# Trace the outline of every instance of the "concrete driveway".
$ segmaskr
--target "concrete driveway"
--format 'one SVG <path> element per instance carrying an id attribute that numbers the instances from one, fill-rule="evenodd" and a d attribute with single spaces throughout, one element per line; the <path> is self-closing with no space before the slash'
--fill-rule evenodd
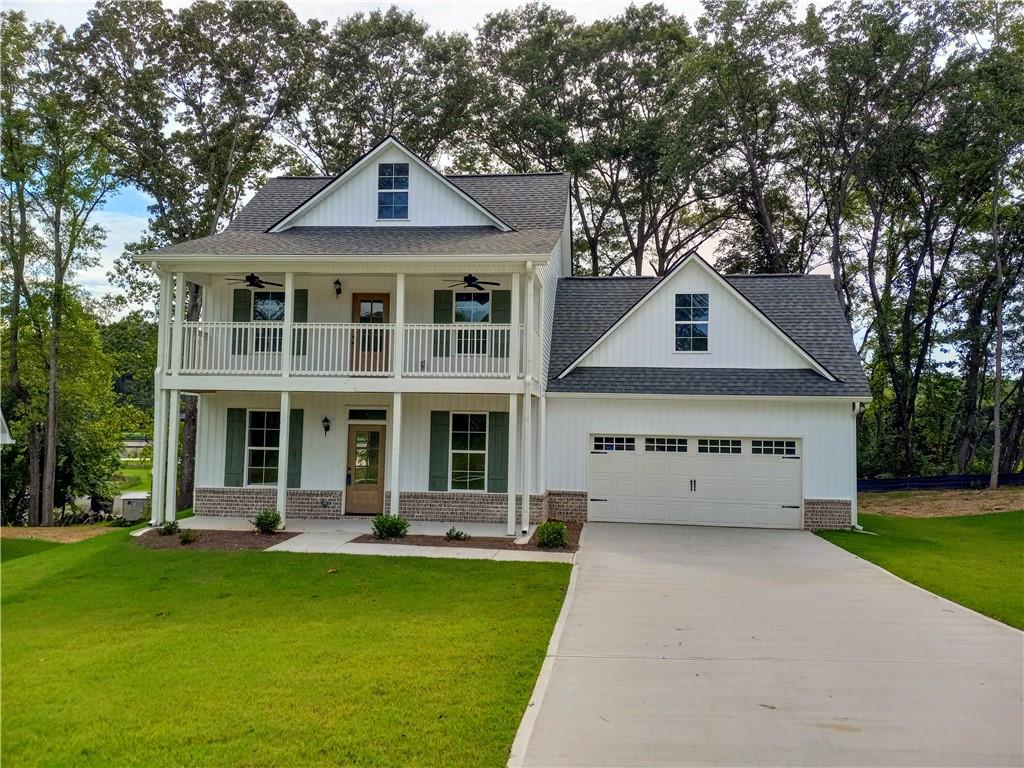
<path id="1" fill-rule="evenodd" d="M 806 532 L 589 523 L 576 569 L 574 589 L 514 747 L 510 764 L 534 766 L 679 766 L 683 765 L 1020 766 L 1024 763 L 1024 681 L 1024 634 L 920 590 Z"/>

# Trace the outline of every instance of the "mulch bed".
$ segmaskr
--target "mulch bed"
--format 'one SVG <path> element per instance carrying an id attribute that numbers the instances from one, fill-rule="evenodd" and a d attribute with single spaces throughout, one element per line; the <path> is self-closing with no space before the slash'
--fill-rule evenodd
<path id="1" fill-rule="evenodd" d="M 576 552 L 579 547 L 579 541 L 583 525 L 579 523 L 566 523 L 569 542 L 569 546 L 565 548 L 543 549 L 536 544 L 536 533 L 526 545 L 516 545 L 514 537 L 473 537 L 463 541 L 450 541 L 443 536 L 409 535 L 400 539 L 378 540 L 371 534 L 364 534 L 352 540 L 353 543 L 369 543 L 420 546 L 453 547 L 528 551 L 563 552 Z"/>
<path id="2" fill-rule="evenodd" d="M 252 531 L 197 530 L 199 539 L 188 544 L 181 544 L 178 534 L 168 535 L 161 535 L 154 530 L 135 538 L 139 545 L 151 549 L 194 549 L 232 551 L 249 550 L 263 550 L 299 535 L 299 532 L 279 531 L 269 536 Z"/>

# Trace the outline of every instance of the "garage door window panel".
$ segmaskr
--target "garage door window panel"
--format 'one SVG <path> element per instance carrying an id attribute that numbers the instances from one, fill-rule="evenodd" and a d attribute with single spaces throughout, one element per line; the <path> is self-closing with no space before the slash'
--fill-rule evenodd
<path id="1" fill-rule="evenodd" d="M 698 453 L 705 454 L 712 454 L 733 455 L 741 453 L 741 441 L 737 439 L 702 438 L 698 440 Z"/>
<path id="2" fill-rule="evenodd" d="M 684 438 L 668 437 L 645 437 L 645 452 L 672 453 L 685 453 L 687 450 L 687 440 Z"/>
<path id="3" fill-rule="evenodd" d="M 635 451 L 635 437 L 615 436 L 595 436 L 593 439 L 593 450 L 604 452 L 627 451 Z"/>
<path id="4" fill-rule="evenodd" d="M 755 455 L 769 455 L 795 457 L 797 456 L 795 440 L 768 440 L 760 439 L 751 441 L 751 453 Z"/>

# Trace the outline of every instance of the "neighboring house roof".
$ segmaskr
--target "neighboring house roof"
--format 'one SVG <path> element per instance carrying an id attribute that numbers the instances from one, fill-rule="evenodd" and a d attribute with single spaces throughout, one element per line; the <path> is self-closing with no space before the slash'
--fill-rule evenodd
<path id="1" fill-rule="evenodd" d="M 611 327 L 660 282 L 661 278 L 564 278 L 559 281 L 554 312 L 548 388 L 550 392 L 760 395 L 871 397 L 848 324 L 828 275 L 723 275 L 725 280 L 838 380 L 832 382 L 812 370 L 786 369 L 609 368 L 580 365 L 561 379 L 557 378 Z"/>
<path id="2" fill-rule="evenodd" d="M 504 232 L 499 226 L 436 226 L 292 227 L 279 232 L 269 231 L 342 177 L 338 176 L 275 177 L 269 180 L 221 233 L 153 250 L 150 255 L 271 256 L 318 255 L 549 255 L 561 235 L 568 197 L 569 176 L 557 173 L 457 175 L 440 177 L 512 229 Z"/>

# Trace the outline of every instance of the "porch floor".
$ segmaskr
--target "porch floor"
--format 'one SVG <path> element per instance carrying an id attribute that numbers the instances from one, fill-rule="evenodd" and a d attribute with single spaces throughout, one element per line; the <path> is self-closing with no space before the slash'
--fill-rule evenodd
<path id="1" fill-rule="evenodd" d="M 337 520 L 290 520 L 286 529 L 299 535 L 271 547 L 267 551 L 428 557 L 466 559 L 573 562 L 572 553 L 505 550 L 468 547 L 442 547 L 363 543 L 355 543 L 351 540 L 371 531 L 371 518 L 346 518 Z M 180 527 L 201 530 L 251 530 L 251 524 L 246 518 L 237 517 L 194 516 L 179 521 Z M 506 537 L 506 525 L 491 523 L 462 523 L 455 526 L 475 538 Z M 411 521 L 409 531 L 413 535 L 443 536 L 454 523 L 434 521 Z M 537 525 L 531 525 L 528 533 L 515 541 L 525 543 L 533 534 Z"/>

